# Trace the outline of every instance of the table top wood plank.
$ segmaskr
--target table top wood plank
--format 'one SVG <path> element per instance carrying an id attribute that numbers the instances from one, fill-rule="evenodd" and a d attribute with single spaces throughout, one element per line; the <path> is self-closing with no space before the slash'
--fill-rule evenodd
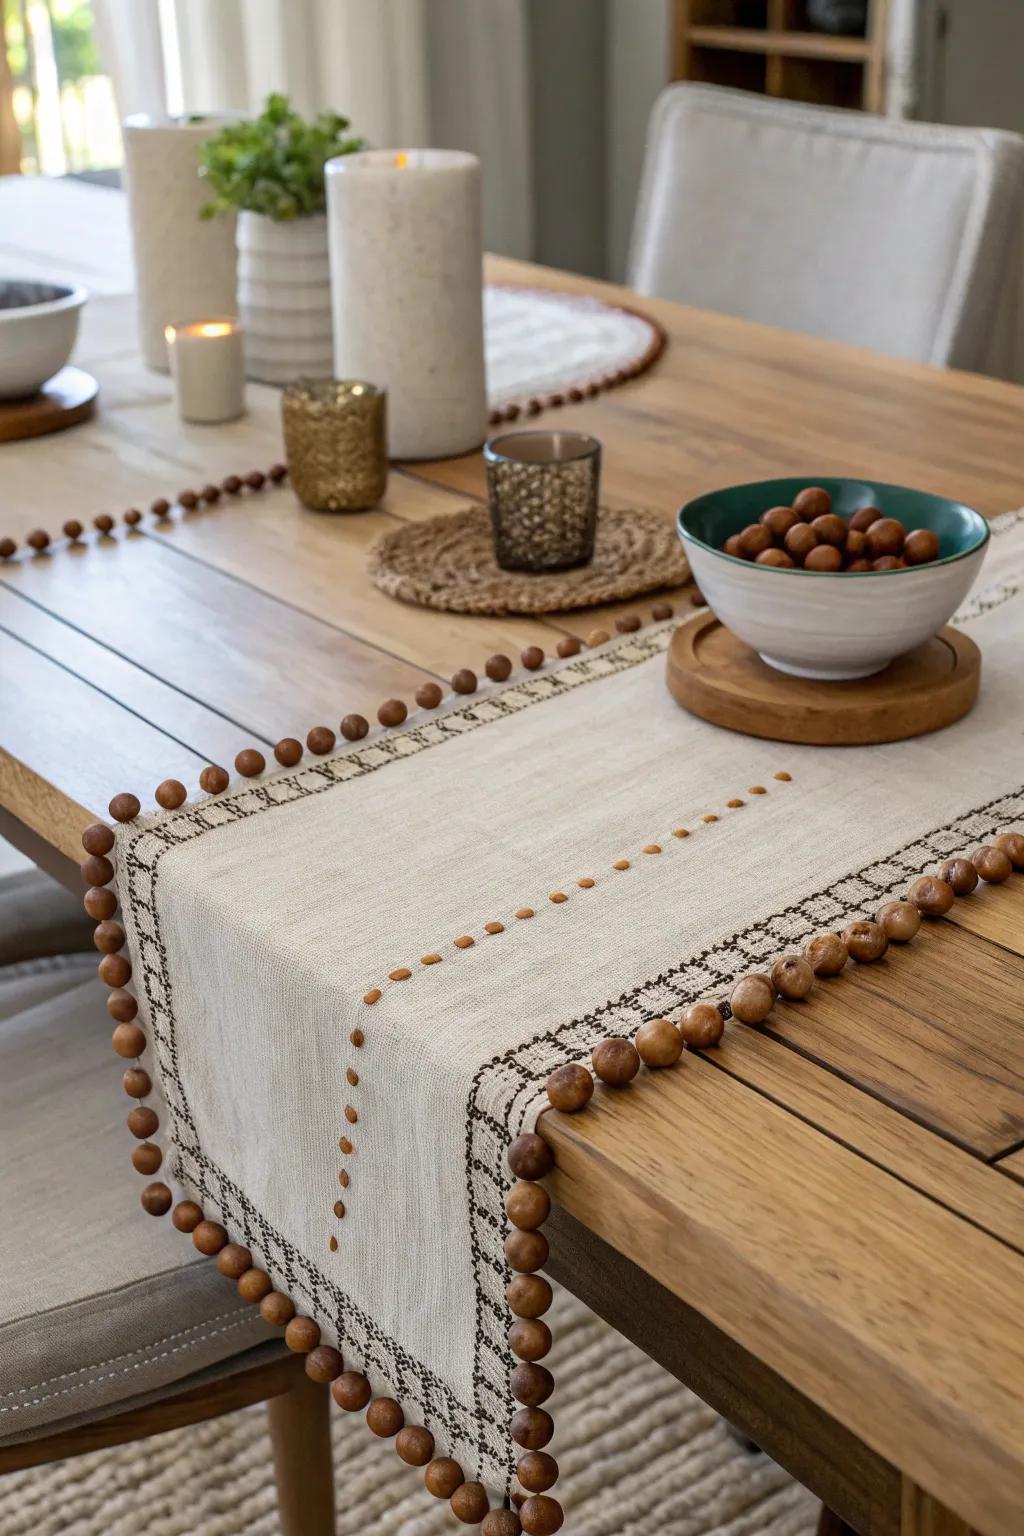
<path id="1" fill-rule="evenodd" d="M 958 901 L 948 915 L 947 921 L 1017 956 L 1024 956 L 1024 881 L 1013 877 L 1004 885 L 988 885 L 981 883 L 968 899 Z"/>
<path id="2" fill-rule="evenodd" d="M 1010 1175 L 1024 1185 L 1024 1147 L 998 1160 L 994 1165 L 995 1169 L 1003 1174 Z"/>

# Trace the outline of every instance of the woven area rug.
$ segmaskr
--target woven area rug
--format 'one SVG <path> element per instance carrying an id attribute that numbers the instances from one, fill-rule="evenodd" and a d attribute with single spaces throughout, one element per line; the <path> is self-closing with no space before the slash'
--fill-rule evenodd
<path id="1" fill-rule="evenodd" d="M 551 1317 L 556 1343 L 551 1362 L 559 1387 L 554 1399 L 558 1431 L 551 1447 L 563 1467 L 559 1490 L 573 1536 L 788 1536 L 813 1536 L 819 1505 L 764 1455 L 743 1450 L 713 1412 L 574 1299 L 558 1295 Z M 0 1479 L 0 1530 L 4 1536 L 136 1536 L 141 1527 L 148 1536 L 278 1536 L 270 1451 L 261 1407 L 142 1442 Z M 332 1413 L 338 1496 L 337 1536 L 450 1536 L 455 1527 L 446 1504 L 425 1497 L 420 1477 L 398 1463 L 391 1443 L 368 1435 L 360 1417 Z"/>

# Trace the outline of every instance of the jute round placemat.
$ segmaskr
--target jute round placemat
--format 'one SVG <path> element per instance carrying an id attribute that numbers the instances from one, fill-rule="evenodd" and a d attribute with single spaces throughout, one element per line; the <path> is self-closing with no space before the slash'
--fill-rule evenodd
<path id="1" fill-rule="evenodd" d="M 599 509 L 594 556 L 588 565 L 569 570 L 536 575 L 502 570 L 496 563 L 489 512 L 483 507 L 473 507 L 420 522 L 408 523 L 379 540 L 370 553 L 370 573 L 377 587 L 401 600 L 448 611 L 488 615 L 545 613 L 628 599 L 655 590 L 679 585 L 689 579 L 689 567 L 669 517 L 653 509 Z"/>

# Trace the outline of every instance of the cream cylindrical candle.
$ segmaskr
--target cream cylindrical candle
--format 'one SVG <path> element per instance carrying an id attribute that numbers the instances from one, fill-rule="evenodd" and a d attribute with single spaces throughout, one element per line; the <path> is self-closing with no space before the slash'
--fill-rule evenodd
<path id="1" fill-rule="evenodd" d="M 477 157 L 458 151 L 424 150 L 359 152 L 329 160 L 326 169 L 335 376 L 365 378 L 387 389 L 389 451 L 392 458 L 447 457 L 479 448 L 486 434 L 487 418 L 483 333 L 480 167 Z"/>
<path id="2" fill-rule="evenodd" d="M 231 319 L 168 325 L 166 329 L 166 343 L 177 408 L 183 420 L 195 423 L 214 424 L 236 419 L 244 413 L 244 360 L 243 331 Z"/>

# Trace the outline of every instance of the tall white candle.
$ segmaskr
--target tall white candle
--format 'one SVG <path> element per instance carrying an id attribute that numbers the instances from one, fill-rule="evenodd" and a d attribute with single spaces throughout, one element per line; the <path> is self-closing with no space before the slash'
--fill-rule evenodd
<path id="1" fill-rule="evenodd" d="M 234 420 L 244 413 L 244 354 L 242 329 L 231 319 L 168 325 L 165 330 L 167 350 L 179 415 L 188 422 L 212 424 Z"/>
<path id="2" fill-rule="evenodd" d="M 449 457 L 479 447 L 486 435 L 487 418 L 482 311 L 482 259 L 479 160 L 461 151 L 427 150 L 357 152 L 331 160 L 326 169 L 335 376 L 365 378 L 388 390 L 388 451 L 393 458 Z"/>

